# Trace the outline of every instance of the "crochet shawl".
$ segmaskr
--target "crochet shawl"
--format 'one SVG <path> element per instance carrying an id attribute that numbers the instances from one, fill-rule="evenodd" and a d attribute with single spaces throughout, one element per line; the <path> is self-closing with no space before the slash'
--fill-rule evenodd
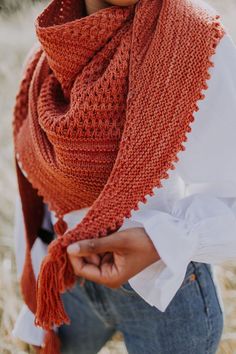
<path id="1" fill-rule="evenodd" d="M 75 284 L 76 279 L 66 253 L 66 247 L 75 241 L 106 236 L 119 229 L 124 219 L 130 217 L 132 210 L 137 210 L 140 202 L 146 202 L 146 195 L 152 195 L 154 187 L 160 188 L 162 179 L 168 178 L 168 171 L 175 168 L 178 152 L 185 149 L 183 144 L 187 139 L 194 112 L 198 110 L 197 101 L 204 98 L 203 90 L 207 89 L 206 81 L 210 78 L 209 69 L 213 65 L 211 58 L 224 32 L 217 16 L 198 2 L 187 0 L 140 0 L 135 6 L 111 6 L 87 16 L 83 0 L 53 0 L 35 21 L 36 32 L 40 45 L 28 60 L 16 99 L 14 110 L 13 131 L 18 182 L 23 211 L 27 246 L 21 285 L 24 301 L 35 315 L 35 323 L 48 331 L 48 341 L 42 353 L 58 353 L 59 349 L 53 341 L 53 327 L 70 322 L 63 306 L 60 295 Z M 42 222 L 44 202 L 57 215 L 58 221 L 54 227 L 57 238 L 49 245 L 48 254 L 43 261 L 37 283 L 34 276 L 30 252 Z M 90 206 L 89 212 L 75 228 L 68 230 L 63 215 L 71 211 Z M 18 166 L 18 158 L 26 174 Z"/>

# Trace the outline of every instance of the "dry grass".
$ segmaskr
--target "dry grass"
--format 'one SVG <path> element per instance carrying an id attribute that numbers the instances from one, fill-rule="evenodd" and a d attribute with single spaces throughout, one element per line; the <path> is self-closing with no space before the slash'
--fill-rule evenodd
<path id="1" fill-rule="evenodd" d="M 24 346 L 21 349 L 14 344 L 11 335 L 13 324 L 21 305 L 15 272 L 15 267 L 13 251 L 14 246 L 13 237 L 14 203 L 14 197 L 16 193 L 16 189 L 15 176 L 13 170 L 13 161 L 11 127 L 11 122 L 12 108 L 20 76 L 21 66 L 26 53 L 34 40 L 33 20 L 41 9 L 43 5 L 30 6 L 25 2 L 26 5 L 20 11 L 9 17 L 0 16 L 0 108 L 1 118 L 0 141 L 0 149 L 1 153 L 0 158 L 0 193 L 1 197 L 0 202 L 0 309 L 0 354 L 20 354 L 29 353 L 29 349 Z M 217 267 L 217 273 L 220 280 L 224 302 L 226 319 L 225 326 L 225 330 L 220 349 L 220 353 L 231 354 L 236 353 L 236 303 L 235 299 L 236 295 L 236 264 L 228 264 L 222 267 Z M 225 23 L 236 40 L 236 26 L 235 22 L 236 8 L 235 0 L 210 0 L 212 4 L 219 8 L 224 17 Z M 122 343 L 119 339 L 109 343 L 107 347 L 102 350 L 102 354 L 115 353 L 126 353 Z M 8 0 L 7 5 L 14 5 L 14 0 Z"/>

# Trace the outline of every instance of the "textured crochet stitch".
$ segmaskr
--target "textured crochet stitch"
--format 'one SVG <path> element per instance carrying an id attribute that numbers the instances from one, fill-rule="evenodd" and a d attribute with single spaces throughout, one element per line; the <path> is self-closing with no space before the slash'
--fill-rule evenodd
<path id="1" fill-rule="evenodd" d="M 125 217 L 130 217 L 131 211 L 138 208 L 138 203 L 147 201 L 145 196 L 151 195 L 154 187 L 161 187 L 161 180 L 168 177 L 168 170 L 175 168 L 178 152 L 185 149 L 183 145 L 191 129 L 190 125 L 194 120 L 193 113 L 198 110 L 197 101 L 204 98 L 203 90 L 207 89 L 207 81 L 210 77 L 208 70 L 212 65 L 211 58 L 224 32 L 217 16 L 191 0 L 141 0 L 135 5 L 125 7 L 111 6 L 86 17 L 85 6 L 83 0 L 53 0 L 35 21 L 36 31 L 40 46 L 28 60 L 16 99 L 13 123 L 13 131 L 15 151 L 27 176 L 23 175 L 16 161 L 16 167 L 25 223 L 27 246 L 25 266 L 21 282 L 23 296 L 30 309 L 36 314 L 36 324 L 48 330 L 49 338 L 53 326 L 70 322 L 61 302 L 60 294 L 72 286 L 76 280 L 66 254 L 66 246 L 78 240 L 105 236 L 119 229 Z M 50 210 L 54 211 L 59 220 L 55 227 L 58 237 L 50 244 L 48 254 L 42 264 L 37 286 L 33 274 L 30 251 L 42 220 L 44 203 L 48 204 Z M 90 210 L 79 225 L 69 231 L 63 219 L 64 213 L 90 206 Z M 59 349 L 53 351 L 58 354 Z"/>

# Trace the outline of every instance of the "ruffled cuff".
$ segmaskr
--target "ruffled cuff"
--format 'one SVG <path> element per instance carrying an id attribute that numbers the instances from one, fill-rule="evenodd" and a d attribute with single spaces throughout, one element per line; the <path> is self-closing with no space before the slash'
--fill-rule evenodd
<path id="1" fill-rule="evenodd" d="M 134 216 L 133 220 L 142 224 L 147 233 L 152 241 L 160 256 L 160 260 L 145 269 L 130 279 L 129 283 L 140 296 L 151 305 L 157 307 L 160 311 L 164 312 L 180 287 L 184 279 L 188 265 L 198 246 L 198 237 L 191 229 L 187 222 L 169 214 L 155 210 L 148 210 Z"/>
<path id="2" fill-rule="evenodd" d="M 235 213 L 230 205 L 228 200 L 223 200 L 207 195 L 198 194 L 181 199 L 175 202 L 170 214 L 156 210 L 144 210 L 133 214 L 132 219 L 134 222 L 138 222 L 142 225 L 152 241 L 160 256 L 161 260 L 150 266 L 129 280 L 130 284 L 138 294 L 144 298 L 149 304 L 155 306 L 161 311 L 165 310 L 181 285 L 186 273 L 187 267 L 190 261 L 215 264 L 219 263 L 232 259 L 236 259 L 236 220 Z"/>
<path id="3" fill-rule="evenodd" d="M 185 277 L 186 269 L 179 270 L 179 273 L 172 273 L 169 267 L 161 260 L 146 268 L 142 271 L 133 277 L 128 280 L 133 289 L 149 304 L 155 307 L 162 312 L 164 312 L 180 287 Z"/>

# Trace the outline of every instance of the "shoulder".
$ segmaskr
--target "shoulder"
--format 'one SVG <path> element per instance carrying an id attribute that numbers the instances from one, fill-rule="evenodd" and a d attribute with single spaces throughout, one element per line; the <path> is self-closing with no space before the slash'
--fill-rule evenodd
<path id="1" fill-rule="evenodd" d="M 201 102 L 200 105 L 209 108 L 210 104 L 221 108 L 221 112 L 227 112 L 224 118 L 228 117 L 229 120 L 235 120 L 236 112 L 236 47 L 230 35 L 226 33 L 223 37 L 219 42 L 217 46 L 214 54 L 211 59 L 213 65 L 209 70 L 210 78 L 207 84 L 208 88 L 205 94 L 206 98 L 205 101 Z M 211 109 L 220 120 L 222 120 L 222 116 L 218 116 L 220 115 L 219 111 L 215 111 L 213 106 Z"/>
<path id="2" fill-rule="evenodd" d="M 205 138 L 208 143 L 212 142 L 212 138 L 216 139 L 212 145 L 213 146 L 217 146 L 217 139 L 219 139 L 220 137 L 221 145 L 220 149 L 225 151 L 233 145 L 236 149 L 236 139 L 234 138 L 236 129 L 236 47 L 230 35 L 226 33 L 217 45 L 215 52 L 211 59 L 212 65 L 209 69 L 209 79 L 207 82 L 206 90 L 204 90 L 205 99 L 198 102 L 199 111 L 195 115 L 195 122 L 196 130 L 192 133 L 196 133 L 198 141 Z"/>
<path id="3" fill-rule="evenodd" d="M 207 183 L 209 189 L 213 182 L 220 196 L 235 196 L 236 190 L 236 181 L 235 177 L 236 171 L 236 160 L 233 151 L 236 151 L 236 140 L 235 136 L 236 128 L 236 47 L 230 35 L 226 33 L 220 41 L 211 60 L 213 64 L 209 69 L 210 78 L 207 82 L 207 88 L 204 92 L 205 96 L 204 100 L 198 101 L 198 106 L 199 110 L 195 114 L 195 119 L 192 125 L 192 131 L 189 135 L 186 144 L 186 151 L 182 153 L 182 158 L 179 163 L 179 172 L 186 180 L 198 183 L 199 181 Z"/>
<path id="4" fill-rule="evenodd" d="M 226 75 L 227 73 L 231 72 L 232 76 L 230 81 L 235 80 L 235 85 L 236 83 L 236 46 L 233 40 L 229 34 L 227 32 L 220 41 L 216 49 L 215 54 L 212 59 L 213 59 L 214 67 L 212 70 L 213 76 L 216 76 L 224 74 Z"/>
<path id="5" fill-rule="evenodd" d="M 215 17 L 219 17 L 219 14 L 217 10 L 212 6 L 210 4 L 203 0 L 180 0 L 179 4 L 179 11 L 185 12 L 184 13 L 188 16 L 189 16 L 197 20 L 202 23 L 209 23 L 211 19 Z"/>

